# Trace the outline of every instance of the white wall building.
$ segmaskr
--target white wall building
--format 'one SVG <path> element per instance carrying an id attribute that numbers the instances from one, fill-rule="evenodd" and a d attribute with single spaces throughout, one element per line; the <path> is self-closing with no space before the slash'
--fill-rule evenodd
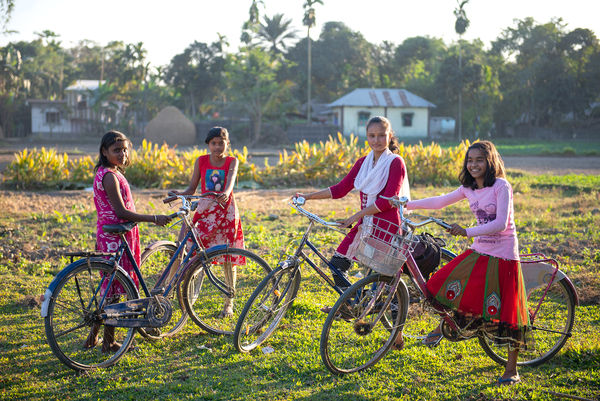
<path id="1" fill-rule="evenodd" d="M 365 88 L 358 88 L 331 103 L 330 123 L 339 126 L 341 132 L 345 135 L 355 134 L 361 137 L 366 137 L 366 124 L 371 117 L 380 115 L 388 118 L 398 139 L 416 139 L 429 137 L 429 119 L 430 109 L 436 107 L 434 104 L 404 89 L 384 88 L 369 89 Z"/>
<path id="2" fill-rule="evenodd" d="M 93 80 L 79 80 L 65 89 L 65 96 L 66 100 L 54 101 L 49 100 L 29 99 L 28 103 L 31 108 L 31 117 L 32 135 L 48 135 L 52 137 L 68 136 L 68 134 L 84 134 L 95 133 L 101 127 L 105 125 L 116 125 L 123 111 L 124 103 L 116 101 L 102 101 L 99 108 L 96 104 L 96 92 L 105 81 Z"/>

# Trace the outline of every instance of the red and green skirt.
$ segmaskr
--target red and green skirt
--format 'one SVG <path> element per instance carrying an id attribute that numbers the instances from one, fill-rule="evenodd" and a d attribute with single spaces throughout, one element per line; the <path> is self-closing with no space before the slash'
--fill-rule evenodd
<path id="1" fill-rule="evenodd" d="M 481 254 L 469 249 L 451 261 L 434 274 L 427 283 L 427 288 L 438 302 L 466 316 L 480 317 L 487 321 L 499 324 L 499 330 L 503 336 L 508 335 L 520 343 L 524 342 L 524 334 L 529 326 L 529 317 L 527 305 L 527 297 L 520 262 L 516 260 L 508 260 Z"/>

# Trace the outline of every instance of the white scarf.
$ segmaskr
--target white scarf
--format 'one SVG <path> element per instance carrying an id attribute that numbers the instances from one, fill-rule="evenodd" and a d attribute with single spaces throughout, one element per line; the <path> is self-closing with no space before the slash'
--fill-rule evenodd
<path id="1" fill-rule="evenodd" d="M 380 156 L 374 166 L 373 164 L 374 156 L 372 150 L 367 156 L 362 164 L 354 182 L 354 187 L 367 195 L 367 207 L 373 204 L 376 200 L 378 195 L 386 186 L 389 174 L 389 168 L 394 159 L 399 156 L 395 154 L 387 148 Z M 408 176 L 405 175 L 400 192 L 399 196 L 406 196 L 410 198 L 410 191 L 408 183 Z"/>

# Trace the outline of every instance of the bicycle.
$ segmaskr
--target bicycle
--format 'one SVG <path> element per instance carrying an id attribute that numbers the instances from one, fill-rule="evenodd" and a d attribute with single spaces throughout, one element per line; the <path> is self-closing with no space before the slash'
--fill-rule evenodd
<path id="1" fill-rule="evenodd" d="M 403 230 L 378 231 L 376 227 L 364 230 L 361 239 L 362 254 L 360 258 L 376 272 L 353 284 L 337 301 L 329 313 L 323 327 L 320 340 L 320 351 L 322 360 L 329 371 L 337 375 L 361 371 L 373 365 L 384 357 L 405 325 L 409 307 L 409 296 L 406 284 L 402 279 L 402 265 L 408 269 L 416 287 L 422 295 L 423 310 L 436 315 L 444 338 L 454 342 L 477 338 L 485 353 L 497 363 L 504 365 L 507 360 L 506 343 L 494 337 L 490 331 L 491 327 L 480 318 L 468 318 L 438 304 L 426 288 L 425 281 L 410 253 L 414 230 L 434 222 L 444 228 L 450 227 L 446 222 L 433 217 L 421 216 L 424 220 L 416 223 L 405 217 L 402 210 L 408 199 L 390 199 L 399 209 Z M 522 269 L 527 293 L 534 348 L 519 351 L 518 366 L 537 366 L 547 361 L 559 352 L 571 335 L 575 314 L 575 307 L 579 304 L 576 290 L 569 278 L 561 271 L 557 261 L 542 254 L 521 254 Z"/>
<path id="2" fill-rule="evenodd" d="M 197 326 L 212 334 L 232 335 L 238 313 L 243 307 L 245 301 L 260 281 L 272 268 L 261 258 L 255 259 L 256 254 L 240 249 L 219 246 L 210 248 L 212 253 L 203 255 L 203 261 L 195 260 L 188 273 L 182 276 L 180 285 L 185 291 L 178 290 L 176 298 L 173 293 L 171 300 L 176 302 L 175 306 L 181 305 L 179 315 L 174 307 L 174 312 L 179 319 L 166 332 L 164 327 L 158 337 L 171 337 L 182 329 L 189 316 Z M 158 276 L 166 264 L 176 256 L 181 264 L 186 253 L 193 255 L 206 249 L 193 227 L 189 211 L 183 216 L 181 221 L 185 228 L 185 236 L 179 244 L 169 241 L 158 241 L 148 246 L 142 256 L 142 263 L 145 267 L 145 271 L 156 271 L 154 277 Z M 204 268 L 212 265 L 228 263 L 232 260 L 245 262 L 242 272 L 237 278 L 234 290 L 227 287 L 224 269 Z M 223 297 L 234 294 L 233 316 L 224 316 L 219 313 L 223 304 Z M 219 195 L 215 192 L 208 192 L 195 196 L 173 195 L 163 201 L 169 203 L 176 199 L 195 199 Z M 190 212 L 196 210 L 197 202 L 191 202 Z M 203 285 L 206 277 L 211 285 Z M 171 265 L 171 276 L 173 276 L 173 265 Z M 146 337 L 157 338 L 146 333 Z M 216 203 L 216 199 L 207 199 Z M 197 302 L 200 297 L 203 302 Z M 188 243 L 187 249 L 183 245 Z"/>
<path id="3" fill-rule="evenodd" d="M 136 330 L 142 332 L 147 336 L 158 336 L 152 331 L 166 326 L 171 319 L 173 309 L 170 300 L 175 287 L 179 287 L 177 299 L 196 323 L 213 332 L 220 332 L 220 326 L 214 327 L 212 321 L 214 291 L 202 292 L 202 279 L 198 282 L 197 278 L 206 276 L 219 293 L 228 297 L 238 297 L 239 289 L 230 288 L 213 273 L 212 265 L 233 258 L 245 258 L 248 275 L 261 272 L 251 280 L 252 290 L 256 284 L 271 269 L 264 260 L 250 251 L 219 245 L 204 250 L 195 230 L 189 230 L 184 239 L 174 252 L 168 264 L 151 290 L 147 284 L 123 235 L 137 223 L 124 223 L 103 226 L 104 231 L 121 236 L 121 245 L 114 253 L 94 252 L 69 252 L 66 256 L 82 258 L 72 262 L 57 274 L 44 294 L 41 314 L 44 318 L 47 340 L 55 356 L 69 368 L 79 371 L 108 367 L 118 362 L 125 354 L 132 344 Z M 97 343 L 88 348 L 86 339 L 94 326 L 98 331 L 101 326 L 114 327 L 113 341 L 117 342 L 118 350 L 103 353 Z M 177 196 L 182 202 L 181 209 L 170 217 L 180 216 L 189 224 L 189 214 L 196 205 L 189 200 L 202 196 Z M 119 264 L 124 255 L 130 259 L 139 280 L 143 298 L 129 275 Z M 124 296 L 111 297 L 107 290 L 118 284 L 123 288 Z M 154 249 L 166 250 L 167 255 L 173 250 L 173 244 L 161 244 Z M 183 318 L 179 317 L 174 327 L 181 328 Z M 198 303 L 208 305 L 200 309 L 194 309 L 193 305 Z M 186 251 L 188 239 L 192 241 L 190 249 Z"/>
<path id="4" fill-rule="evenodd" d="M 246 303 L 238 319 L 234 333 L 233 340 L 235 346 L 238 351 L 246 353 L 251 351 L 268 339 L 279 325 L 285 314 L 296 298 L 301 280 L 301 261 L 306 262 L 328 286 L 340 295 L 352 284 L 344 278 L 345 287 L 343 288 L 335 284 L 325 271 L 317 265 L 305 251 L 305 246 L 322 261 L 335 276 L 343 277 L 340 271 L 324 256 L 310 239 L 310 235 L 316 224 L 346 235 L 346 232 L 340 228 L 339 223 L 327 221 L 303 208 L 304 198 L 292 198 L 290 205 L 300 214 L 310 221 L 295 251 L 277 266 L 258 286 Z M 454 255 L 445 250 L 444 254 Z"/>

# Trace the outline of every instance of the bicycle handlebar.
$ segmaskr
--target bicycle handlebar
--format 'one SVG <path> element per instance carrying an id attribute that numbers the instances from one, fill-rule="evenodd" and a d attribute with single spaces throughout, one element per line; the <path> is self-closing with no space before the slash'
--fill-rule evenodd
<path id="1" fill-rule="evenodd" d="M 302 207 L 305 203 L 305 198 L 301 197 L 292 197 L 290 205 L 295 209 L 301 214 L 313 221 L 339 232 L 345 234 L 346 232 L 342 230 L 339 222 L 333 222 L 327 221 L 323 219 L 317 215 L 313 213 L 308 211 Z"/>
<path id="2" fill-rule="evenodd" d="M 400 217 L 403 223 L 413 229 L 421 227 L 431 223 L 435 223 L 446 229 L 450 229 L 452 226 L 444 221 L 440 219 L 434 217 L 415 214 L 415 216 L 425 219 L 416 223 L 407 217 L 404 216 L 404 207 L 409 201 L 407 197 L 399 197 L 401 198 L 380 196 L 381 199 L 387 200 L 391 202 L 393 206 L 397 207 L 399 211 Z"/>
<path id="3" fill-rule="evenodd" d="M 211 191 L 198 195 L 182 195 L 176 194 L 172 192 L 168 192 L 168 197 L 164 199 L 163 198 L 163 203 L 170 203 L 178 199 L 197 199 L 204 198 L 210 196 L 217 196 L 220 194 L 219 193 Z"/>

